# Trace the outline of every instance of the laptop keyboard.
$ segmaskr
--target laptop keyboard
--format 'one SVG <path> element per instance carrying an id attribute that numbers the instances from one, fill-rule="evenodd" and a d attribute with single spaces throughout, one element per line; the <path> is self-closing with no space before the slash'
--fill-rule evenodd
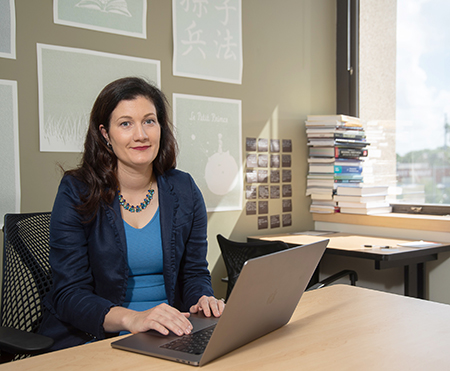
<path id="1" fill-rule="evenodd" d="M 215 328 L 216 324 L 195 332 L 181 337 L 172 341 L 162 345 L 159 347 L 163 348 L 179 351 L 191 354 L 202 354 L 204 351 Z"/>

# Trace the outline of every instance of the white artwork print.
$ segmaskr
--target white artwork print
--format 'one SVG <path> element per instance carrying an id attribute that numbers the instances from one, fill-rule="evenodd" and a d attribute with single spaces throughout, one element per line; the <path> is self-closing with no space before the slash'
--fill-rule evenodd
<path id="1" fill-rule="evenodd" d="M 54 0 L 54 23 L 59 24 L 105 32 L 140 38 L 146 38 L 147 0 Z"/>
<path id="2" fill-rule="evenodd" d="M 237 210 L 242 210 L 242 161 L 241 138 L 241 101 L 236 100 L 178 94 L 173 94 L 174 122 L 176 129 L 176 135 L 180 149 L 180 153 L 178 157 L 178 168 L 190 173 L 202 191 L 208 211 Z"/>
<path id="3" fill-rule="evenodd" d="M 241 0 L 172 0 L 174 49 L 173 66 L 173 75 L 196 78 L 232 83 L 241 84 L 243 63 L 242 48 L 242 41 Z"/>
<path id="4" fill-rule="evenodd" d="M 2 175 L 0 178 L 0 185 L 2 192 L 2 200 L 0 204 L 0 225 L 3 225 L 3 217 L 5 213 L 15 213 L 20 212 L 20 179 L 19 156 L 18 119 L 17 82 L 9 80 L 0 80 L 0 114 L 2 118 L 0 122 L 0 128 L 2 133 L 0 141 L 0 155 L 2 160 L 0 162 L 0 171 Z"/>
<path id="5" fill-rule="evenodd" d="M 100 11 L 106 13 L 114 13 L 125 16 L 130 17 L 132 16 L 128 9 L 127 0 L 82 0 L 76 4 L 76 7 L 92 9 Z"/>
<path id="6" fill-rule="evenodd" d="M 109 83 L 119 78 L 130 76 L 142 77 L 160 87 L 160 61 L 80 49 L 37 44 L 38 62 L 39 119 L 40 141 L 40 150 L 46 152 L 82 152 L 91 108 L 99 92 Z"/>
<path id="7" fill-rule="evenodd" d="M 15 12 L 15 5 L 14 0 L 0 0 L 0 58 L 16 59 L 16 35 Z"/>

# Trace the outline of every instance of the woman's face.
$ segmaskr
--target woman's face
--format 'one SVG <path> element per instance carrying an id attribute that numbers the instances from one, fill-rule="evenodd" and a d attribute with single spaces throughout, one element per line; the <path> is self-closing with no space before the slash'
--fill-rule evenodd
<path id="1" fill-rule="evenodd" d="M 144 96 L 139 96 L 132 100 L 124 100 L 119 103 L 114 110 L 111 115 L 109 132 L 107 133 L 105 127 L 101 124 L 99 128 L 105 138 L 111 145 L 114 152 L 118 159 L 118 169 L 127 168 L 145 171 L 152 164 L 158 153 L 159 149 L 161 133 L 161 128 L 157 118 L 157 113 L 154 104 Z"/>

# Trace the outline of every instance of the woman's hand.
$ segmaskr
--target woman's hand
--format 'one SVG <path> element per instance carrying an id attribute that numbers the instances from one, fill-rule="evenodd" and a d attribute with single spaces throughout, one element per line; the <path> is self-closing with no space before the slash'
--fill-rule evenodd
<path id="1" fill-rule="evenodd" d="M 210 317 L 212 315 L 215 317 L 220 317 L 222 314 L 225 307 L 225 304 L 223 300 L 219 300 L 211 296 L 202 296 L 199 300 L 197 304 L 193 305 L 190 309 L 191 313 L 203 312 L 206 317 Z"/>
<path id="2" fill-rule="evenodd" d="M 125 330 L 134 333 L 145 332 L 152 329 L 157 331 L 164 335 L 168 335 L 170 331 L 179 336 L 192 332 L 192 325 L 188 319 L 190 313 L 182 313 L 176 309 L 166 304 L 162 304 L 143 312 L 134 311 L 123 307 L 112 307 L 105 317 L 104 328 L 106 332 L 117 332 Z"/>

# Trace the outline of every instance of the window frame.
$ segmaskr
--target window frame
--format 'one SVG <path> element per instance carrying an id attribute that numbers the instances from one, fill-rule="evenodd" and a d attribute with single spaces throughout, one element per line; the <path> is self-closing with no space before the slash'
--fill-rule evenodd
<path id="1" fill-rule="evenodd" d="M 337 0 L 336 7 L 337 16 L 336 31 L 336 84 L 337 88 L 336 101 L 336 113 L 359 117 L 359 19 L 359 0 Z"/>

